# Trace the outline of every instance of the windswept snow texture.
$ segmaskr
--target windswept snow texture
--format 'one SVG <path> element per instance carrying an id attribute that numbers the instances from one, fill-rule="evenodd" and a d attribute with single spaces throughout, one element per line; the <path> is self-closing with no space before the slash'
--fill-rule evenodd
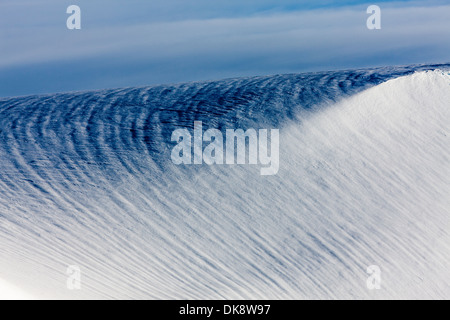
<path id="1" fill-rule="evenodd" d="M 0 99 L 0 278 L 34 298 L 66 298 L 245 299 L 450 298 L 450 65 L 441 65 L 260 77 L 200 83 Z M 259 176 L 259 166 L 174 166 L 170 158 L 172 130 L 183 127 L 192 128 L 194 120 L 203 120 L 204 128 L 281 129 L 280 170 L 277 176 Z M 68 291 L 66 270 L 71 264 L 81 267 L 81 290 Z M 381 290 L 367 289 L 367 266 L 378 265 L 381 269 Z"/>

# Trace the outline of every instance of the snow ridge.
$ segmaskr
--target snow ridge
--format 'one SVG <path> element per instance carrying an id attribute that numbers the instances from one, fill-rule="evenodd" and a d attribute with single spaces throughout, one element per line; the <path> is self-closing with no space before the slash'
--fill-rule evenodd
<path id="1" fill-rule="evenodd" d="M 211 299 L 390 298 L 450 298 L 450 280 L 446 270 L 450 255 L 450 130 L 450 78 L 447 65 L 440 65 L 261 77 L 213 82 L 0 99 L 0 277 L 37 298 Z M 274 177 L 261 177 L 257 168 L 250 166 L 214 166 L 184 167 L 170 163 L 170 134 L 174 128 L 192 127 L 194 120 L 203 121 L 205 128 L 281 128 L 280 172 Z M 69 265 L 81 266 L 83 289 L 71 291 L 66 288 L 66 270 Z M 382 290 L 370 291 L 366 286 L 366 268 L 378 264 L 382 271 Z"/>

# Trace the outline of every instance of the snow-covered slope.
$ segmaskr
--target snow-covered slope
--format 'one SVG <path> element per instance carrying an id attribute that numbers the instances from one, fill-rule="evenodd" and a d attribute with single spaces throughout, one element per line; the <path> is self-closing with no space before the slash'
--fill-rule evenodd
<path id="1" fill-rule="evenodd" d="M 10 284 L 5 281 L 0 279 L 0 300 L 33 300 L 34 298 L 28 294 L 24 292 L 18 288 Z"/>
<path id="2" fill-rule="evenodd" d="M 450 298 L 450 196 L 450 77 L 447 66 L 426 66 L 418 68 L 395 68 L 253 78 L 204 83 L 4 99 L 0 101 L 0 277 L 36 298 L 342 298 Z M 205 128 L 281 128 L 280 172 L 275 176 L 261 176 L 256 166 L 174 166 L 170 160 L 170 135 L 174 128 L 192 127 L 194 120 L 202 120 Z M 368 291 L 366 270 L 371 264 L 381 267 L 381 290 Z M 66 269 L 69 265 L 80 266 L 82 290 L 68 290 Z"/>

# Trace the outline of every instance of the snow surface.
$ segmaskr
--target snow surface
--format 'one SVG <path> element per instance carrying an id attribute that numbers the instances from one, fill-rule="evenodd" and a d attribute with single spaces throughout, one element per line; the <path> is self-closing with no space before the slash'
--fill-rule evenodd
<path id="1" fill-rule="evenodd" d="M 21 290 L 18 288 L 0 279 L 0 300 L 33 300 L 34 298 Z"/>
<path id="2" fill-rule="evenodd" d="M 217 82 L 4 99 L 0 100 L 0 277 L 34 298 L 88 298 L 271 299 L 313 299 L 450 298 L 450 147 L 450 76 L 445 65 L 440 70 L 392 69 L 250 78 Z M 207 126 L 221 128 L 281 128 L 280 172 L 277 176 L 261 177 L 257 166 L 214 166 L 178 167 L 170 164 L 170 133 L 173 128 L 193 125 L 193 120 L 202 120 Z M 66 268 L 76 264 L 82 269 L 82 290 L 68 290 Z M 368 290 L 366 268 L 372 265 L 381 266 L 382 290 Z M 0 281 L 0 297 L 15 297 L 18 289 Z"/>

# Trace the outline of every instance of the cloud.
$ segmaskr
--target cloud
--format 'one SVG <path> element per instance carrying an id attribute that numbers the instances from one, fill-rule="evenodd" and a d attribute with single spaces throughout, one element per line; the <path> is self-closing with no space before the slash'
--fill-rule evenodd
<path id="1" fill-rule="evenodd" d="M 73 90 L 112 86 L 116 87 L 228 77 L 380 65 L 385 64 L 403 64 L 427 62 L 447 62 L 450 49 L 450 5 L 434 6 L 423 6 L 419 3 L 405 7 L 399 2 L 382 8 L 382 30 L 371 31 L 366 28 L 367 13 L 364 6 L 267 13 L 247 16 L 206 18 L 160 21 L 141 21 L 133 19 L 133 23 L 94 23 L 89 11 L 82 7 L 83 27 L 82 31 L 70 31 L 65 28 L 66 15 L 62 15 L 61 25 L 57 28 L 50 23 L 37 23 L 33 29 L 10 28 L 0 35 L 0 43 L 4 44 L 0 53 L 0 95 L 6 95 L 36 91 Z M 46 74 L 47 89 L 41 87 L 33 89 L 32 78 L 20 83 L 28 83 L 29 88 L 21 88 L 14 90 L 13 86 L 19 84 L 24 68 L 30 71 L 28 77 L 38 70 Z M 70 80 L 60 81 L 69 76 Z M 73 72 L 73 68 L 77 68 L 79 72 Z"/>

